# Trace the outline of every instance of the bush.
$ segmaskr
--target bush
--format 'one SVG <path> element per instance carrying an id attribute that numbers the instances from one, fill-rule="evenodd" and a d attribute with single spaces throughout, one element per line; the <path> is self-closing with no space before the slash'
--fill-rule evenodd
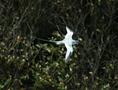
<path id="1" fill-rule="evenodd" d="M 0 3 L 0 89 L 7 90 L 68 90 L 117 90 L 118 88 L 118 44 L 118 16 L 117 18 L 118 12 L 118 4 L 117 0 L 56 0 L 1 0 Z M 65 51 L 65 46 L 58 46 L 52 43 L 46 42 L 49 40 L 59 40 L 63 39 L 64 34 L 66 34 L 65 26 L 69 26 L 74 32 L 74 38 L 78 39 L 82 37 L 82 41 L 74 48 L 74 52 L 72 56 L 72 60 L 67 63 L 64 61 Z M 46 41 L 42 41 L 43 38 Z"/>

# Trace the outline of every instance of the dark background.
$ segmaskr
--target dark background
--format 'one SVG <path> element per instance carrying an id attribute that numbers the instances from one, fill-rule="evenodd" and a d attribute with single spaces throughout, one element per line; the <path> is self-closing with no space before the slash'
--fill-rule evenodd
<path id="1" fill-rule="evenodd" d="M 118 0 L 0 0 L 0 89 L 3 90 L 64 90 L 118 90 Z M 64 58 L 65 54 L 65 50 L 66 50 L 64 46 L 58 46 L 52 43 L 47 42 L 40 39 L 49 40 L 62 40 L 64 35 L 66 32 L 65 27 L 68 26 L 75 33 L 73 38 L 77 39 L 82 38 L 82 41 L 74 48 L 74 52 L 72 56 L 72 61 L 65 63 Z"/>

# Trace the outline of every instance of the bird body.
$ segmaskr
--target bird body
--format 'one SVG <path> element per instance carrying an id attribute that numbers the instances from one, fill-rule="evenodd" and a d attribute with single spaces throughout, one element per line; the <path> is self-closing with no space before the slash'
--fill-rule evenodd
<path id="1" fill-rule="evenodd" d="M 68 60 L 70 56 L 73 52 L 73 46 L 72 48 L 73 45 L 79 43 L 77 42 L 79 41 L 75 40 L 72 39 L 73 33 L 66 25 L 66 28 L 67 34 L 66 34 L 64 39 L 60 41 L 54 41 L 57 45 L 64 44 L 67 50 L 65 57 L 65 60 Z"/>

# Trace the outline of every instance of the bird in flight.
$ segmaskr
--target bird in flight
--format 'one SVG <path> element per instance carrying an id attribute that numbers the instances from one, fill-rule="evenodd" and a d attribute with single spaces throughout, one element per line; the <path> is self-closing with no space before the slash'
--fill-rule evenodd
<path id="1" fill-rule="evenodd" d="M 60 41 L 52 41 L 58 45 L 63 44 L 64 44 L 67 50 L 66 53 L 65 57 L 65 61 L 69 60 L 70 56 L 71 54 L 72 56 L 73 51 L 73 47 L 72 46 L 76 44 L 78 44 L 79 41 L 77 40 L 72 39 L 73 33 L 66 25 L 66 28 L 67 34 L 66 34 L 64 39 Z"/>

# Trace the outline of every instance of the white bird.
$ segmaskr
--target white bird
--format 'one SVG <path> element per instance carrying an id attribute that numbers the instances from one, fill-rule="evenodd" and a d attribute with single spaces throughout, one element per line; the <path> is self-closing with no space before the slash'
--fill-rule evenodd
<path id="1" fill-rule="evenodd" d="M 67 61 L 72 53 L 73 53 L 73 49 L 72 45 L 77 44 L 78 44 L 78 40 L 74 40 L 72 39 L 73 33 L 66 25 L 66 28 L 67 34 L 66 34 L 64 39 L 60 41 L 54 41 L 57 45 L 64 44 L 67 50 L 65 57 L 65 61 Z"/>

